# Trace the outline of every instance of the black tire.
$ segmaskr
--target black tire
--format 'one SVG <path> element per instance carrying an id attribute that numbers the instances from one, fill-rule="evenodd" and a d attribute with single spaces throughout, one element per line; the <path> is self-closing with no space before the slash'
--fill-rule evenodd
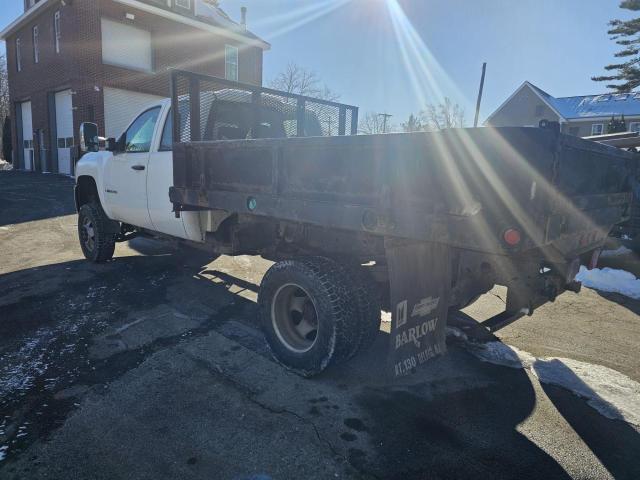
<path id="1" fill-rule="evenodd" d="M 354 344 L 358 339 L 358 323 L 349 276 L 345 268 L 326 258 L 314 257 L 306 259 L 281 261 L 271 267 L 262 280 L 258 301 L 261 323 L 266 339 L 275 359 L 286 367 L 306 377 L 316 375 L 331 365 L 346 360 L 354 349 Z"/>
<path id="2" fill-rule="evenodd" d="M 352 357 L 361 352 L 369 349 L 375 341 L 380 331 L 381 319 L 381 298 L 376 283 L 363 266 L 355 265 L 349 268 L 349 273 L 354 294 L 353 296 L 355 301 L 358 319 L 358 325 L 357 340 L 352 351 L 348 357 Z"/>
<path id="3" fill-rule="evenodd" d="M 81 206 L 78 218 L 78 234 L 82 250 L 86 259 L 95 263 L 102 263 L 112 258 L 115 250 L 115 241 L 116 235 L 108 232 L 108 222 L 110 221 L 99 204 L 93 203 L 89 203 Z"/>

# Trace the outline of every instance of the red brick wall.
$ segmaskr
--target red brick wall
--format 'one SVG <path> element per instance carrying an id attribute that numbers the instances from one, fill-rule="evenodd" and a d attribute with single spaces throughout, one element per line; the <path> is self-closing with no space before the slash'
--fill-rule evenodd
<path id="1" fill-rule="evenodd" d="M 258 47 L 243 47 L 237 41 L 121 5 L 108 0 L 88 1 L 75 1 L 63 7 L 58 4 L 46 9 L 18 32 L 7 38 L 7 55 L 12 113 L 15 120 L 15 103 L 31 99 L 34 130 L 45 129 L 45 148 L 50 149 L 48 118 L 47 93 L 71 88 L 74 93 L 74 129 L 77 141 L 77 132 L 81 121 L 93 120 L 98 123 L 100 131 L 104 131 L 104 110 L 102 89 L 106 86 L 164 96 L 169 96 L 169 81 L 168 68 L 173 67 L 224 77 L 224 44 L 239 46 L 239 81 L 262 84 L 262 50 Z M 152 33 L 154 73 L 139 72 L 102 63 L 100 17 L 126 23 Z M 55 53 L 53 18 L 57 8 L 61 13 L 62 38 L 60 55 Z M 33 64 L 32 28 L 36 23 L 39 28 L 40 63 Z M 15 40 L 21 38 L 22 72 L 16 71 Z M 136 20 L 130 21 L 125 18 L 125 13 L 133 13 Z M 14 133 L 15 153 L 21 148 Z M 89 118 L 92 110 L 95 118 Z M 13 132 L 17 132 L 14 120 Z"/>

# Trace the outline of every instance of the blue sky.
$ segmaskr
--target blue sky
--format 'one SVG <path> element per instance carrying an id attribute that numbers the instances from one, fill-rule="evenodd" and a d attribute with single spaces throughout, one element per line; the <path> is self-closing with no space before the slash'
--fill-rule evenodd
<path id="1" fill-rule="evenodd" d="M 358 105 L 363 111 L 390 112 L 395 123 L 405 120 L 409 113 L 419 111 L 426 102 L 438 103 L 445 94 L 465 107 L 467 122 L 472 121 L 482 61 L 488 63 L 481 119 L 485 118 L 526 79 L 555 96 L 590 94 L 605 91 L 605 87 L 590 80 L 590 76 L 603 73 L 602 67 L 612 61 L 616 46 L 606 35 L 607 23 L 612 18 L 631 18 L 630 12 L 619 9 L 617 0 L 220 0 L 221 5 L 233 18 L 238 19 L 241 5 L 248 6 L 248 27 L 272 44 L 272 50 L 265 53 L 264 74 L 265 84 L 291 61 L 313 70 L 347 103 Z M 22 0 L 2 0 L 0 24 L 6 25 L 21 12 Z"/>

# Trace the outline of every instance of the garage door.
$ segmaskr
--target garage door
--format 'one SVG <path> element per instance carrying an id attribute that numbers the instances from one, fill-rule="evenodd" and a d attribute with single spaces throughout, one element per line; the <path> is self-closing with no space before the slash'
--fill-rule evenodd
<path id="1" fill-rule="evenodd" d="M 105 87 L 104 93 L 105 131 L 106 137 L 118 138 L 124 131 L 137 114 L 141 112 L 144 108 L 158 101 L 163 99 L 163 97 L 141 93 L 124 90 Z"/>
<path id="2" fill-rule="evenodd" d="M 101 41 L 103 63 L 125 67 L 137 70 L 152 71 L 152 55 L 151 36 L 150 32 L 137 28 L 127 24 L 116 22 L 103 18 L 101 24 L 102 43 Z"/>
<path id="3" fill-rule="evenodd" d="M 56 124 L 57 136 L 58 168 L 58 173 L 69 175 L 73 174 L 71 156 L 71 149 L 74 143 L 73 122 L 72 97 L 70 89 L 55 93 Z"/>
<path id="4" fill-rule="evenodd" d="M 23 143 L 22 147 L 24 152 L 24 168 L 27 170 L 34 170 L 34 143 L 32 119 L 32 113 L 31 102 L 23 102 L 21 105 L 22 127 L 22 133 Z"/>

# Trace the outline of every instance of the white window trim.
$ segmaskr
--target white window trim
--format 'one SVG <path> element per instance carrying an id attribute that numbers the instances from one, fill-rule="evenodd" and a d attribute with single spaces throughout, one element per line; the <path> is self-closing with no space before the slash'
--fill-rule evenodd
<path id="1" fill-rule="evenodd" d="M 18 37 L 15 44 L 16 48 L 16 67 L 18 72 L 22 72 L 21 43 L 21 39 Z"/>
<path id="2" fill-rule="evenodd" d="M 60 52 L 61 28 L 61 15 L 59 10 L 54 13 L 54 36 L 55 50 L 58 55 Z"/>
<path id="3" fill-rule="evenodd" d="M 238 47 L 231 45 L 225 44 L 225 78 L 229 80 L 235 81 L 239 81 L 239 51 Z M 228 66 L 231 65 L 235 65 L 235 78 L 230 78 L 229 74 L 230 74 Z M 228 55 L 230 52 L 234 52 L 234 61 L 231 61 L 230 55 Z"/>
<path id="4" fill-rule="evenodd" d="M 595 123 L 597 124 L 592 124 L 591 129 L 591 135 L 602 135 L 604 132 L 604 124 L 602 123 Z M 600 127 L 600 132 L 598 133 L 594 132 L 596 127 Z"/>
<path id="5" fill-rule="evenodd" d="M 34 64 L 38 64 L 39 62 L 39 29 L 38 25 L 35 25 L 32 29 L 33 51 Z"/>

